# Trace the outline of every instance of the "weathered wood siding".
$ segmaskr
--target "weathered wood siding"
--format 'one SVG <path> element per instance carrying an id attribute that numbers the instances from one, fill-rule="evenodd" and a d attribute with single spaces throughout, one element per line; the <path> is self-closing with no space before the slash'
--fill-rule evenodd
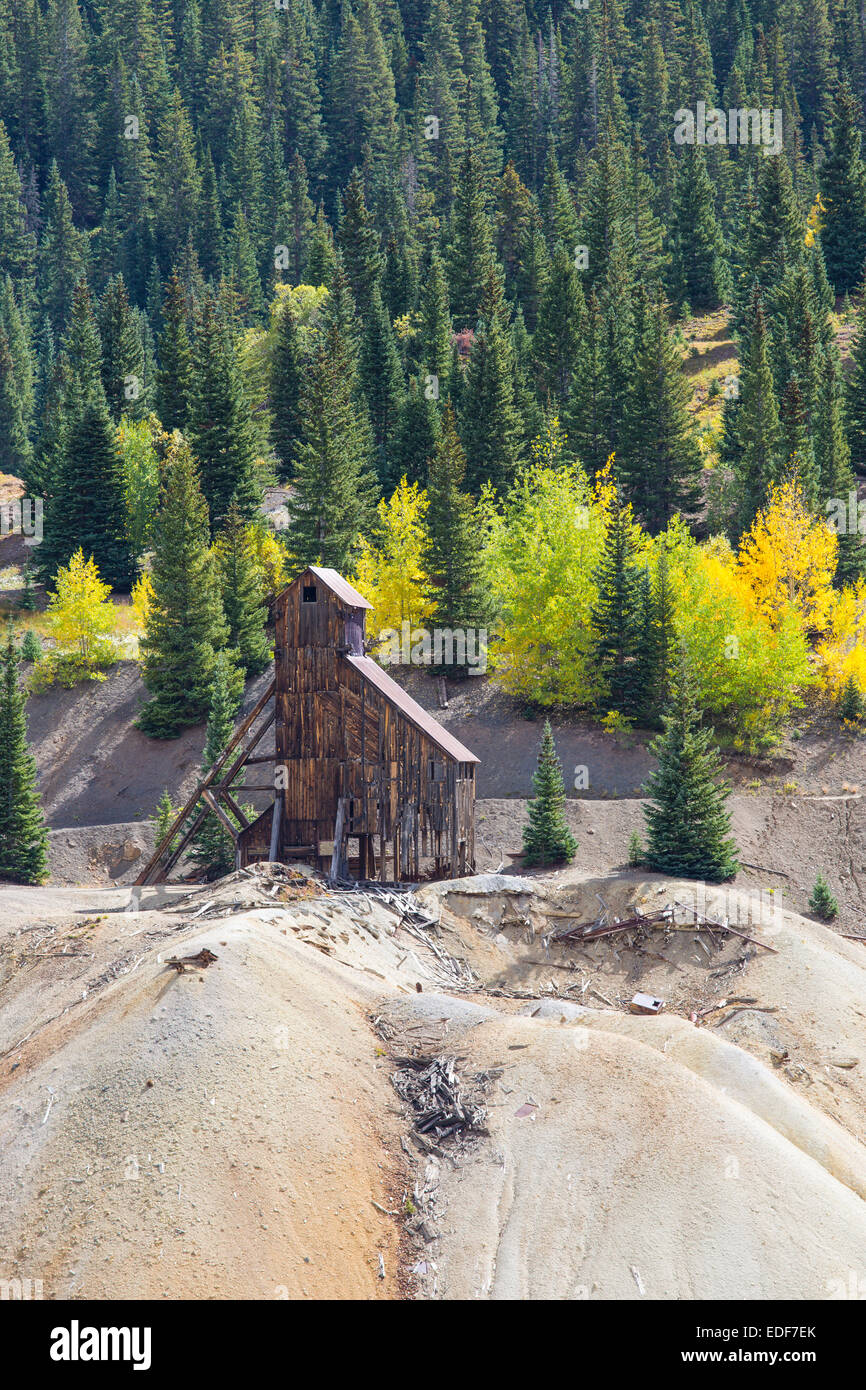
<path id="1" fill-rule="evenodd" d="M 456 761 L 344 658 L 347 652 L 362 654 L 366 609 L 351 607 L 307 570 L 276 599 L 276 705 L 275 738 L 277 772 L 285 769 L 279 851 L 288 858 L 292 849 L 319 846 L 333 840 L 339 800 L 346 798 L 348 838 L 362 837 L 360 855 L 375 850 L 369 837 L 376 837 L 377 871 L 384 874 L 383 849 L 390 857 L 395 876 L 417 878 L 423 860 L 435 860 L 439 872 L 462 873 L 474 868 L 474 764 Z M 271 817 L 244 833 L 243 858 L 261 857 Z M 361 858 L 368 875 L 372 866 Z"/>

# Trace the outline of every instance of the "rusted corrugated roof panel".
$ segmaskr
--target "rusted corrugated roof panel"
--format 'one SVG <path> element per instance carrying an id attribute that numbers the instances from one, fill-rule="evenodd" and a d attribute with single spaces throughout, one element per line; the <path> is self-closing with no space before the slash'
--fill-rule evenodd
<path id="1" fill-rule="evenodd" d="M 444 751 L 457 761 L 479 763 L 480 759 L 464 746 L 405 691 L 371 658 L 346 654 L 345 659 L 366 679 L 372 684 L 413 723 Z"/>
<path id="2" fill-rule="evenodd" d="M 335 570 L 331 568 L 309 565 L 309 570 L 317 576 L 328 588 L 352 607 L 360 607 L 369 609 L 373 606 Z"/>

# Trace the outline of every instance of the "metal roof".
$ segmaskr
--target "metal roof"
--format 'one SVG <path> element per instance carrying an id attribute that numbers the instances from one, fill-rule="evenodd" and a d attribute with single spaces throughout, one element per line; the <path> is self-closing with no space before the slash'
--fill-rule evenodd
<path id="1" fill-rule="evenodd" d="M 369 609 L 373 606 L 335 570 L 330 568 L 311 565 L 307 568 L 318 577 L 328 588 L 352 607 Z"/>
<path id="2" fill-rule="evenodd" d="M 366 679 L 373 685 L 415 725 L 452 758 L 460 762 L 480 763 L 480 759 L 463 745 L 424 709 L 371 658 L 346 654 L 345 659 Z"/>

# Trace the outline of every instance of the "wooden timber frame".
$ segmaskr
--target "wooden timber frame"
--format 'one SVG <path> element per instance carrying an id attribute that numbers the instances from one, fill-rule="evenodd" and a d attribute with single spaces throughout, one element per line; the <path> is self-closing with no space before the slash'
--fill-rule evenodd
<path id="1" fill-rule="evenodd" d="M 336 880 L 350 878 L 416 882 L 423 872 L 457 877 L 474 871 L 475 770 L 479 760 L 417 703 L 365 652 L 366 600 L 334 570 L 311 565 L 275 599 L 275 677 L 223 753 L 189 799 L 138 878 L 139 885 L 165 880 L 209 811 L 217 815 L 235 840 L 237 867 L 262 860 L 281 861 L 308 860 Z M 260 763 L 274 763 L 273 803 L 251 823 L 246 821 L 230 790 L 242 766 Z M 257 755 L 254 750 L 271 725 L 274 730 L 274 754 Z M 187 829 L 163 865 L 161 859 L 182 826 Z"/>

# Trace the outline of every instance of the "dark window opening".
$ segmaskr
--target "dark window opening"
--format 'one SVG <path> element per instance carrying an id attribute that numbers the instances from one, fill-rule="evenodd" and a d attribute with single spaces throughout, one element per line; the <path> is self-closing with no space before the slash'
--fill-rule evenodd
<path id="1" fill-rule="evenodd" d="M 303 603 L 317 603 L 317 589 L 315 585 L 305 585 L 303 588 Z"/>

